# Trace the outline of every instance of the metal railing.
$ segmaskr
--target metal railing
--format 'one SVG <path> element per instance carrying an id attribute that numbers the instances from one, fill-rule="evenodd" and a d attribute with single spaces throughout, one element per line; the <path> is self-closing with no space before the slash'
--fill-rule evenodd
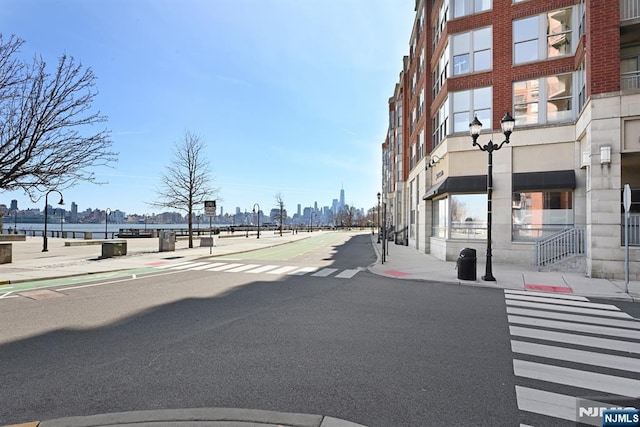
<path id="1" fill-rule="evenodd" d="M 549 265 L 576 256 L 585 256 L 585 228 L 570 228 L 549 236 L 536 240 L 536 266 L 542 266 Z"/>
<path id="2" fill-rule="evenodd" d="M 640 246 L 640 214 L 630 214 L 629 219 L 629 246 Z M 624 213 L 621 217 L 621 245 L 624 245 L 624 237 L 625 233 L 624 226 Z"/>
<path id="3" fill-rule="evenodd" d="M 621 73 L 621 90 L 640 89 L 640 71 Z"/>
<path id="4" fill-rule="evenodd" d="M 633 19 L 640 18 L 640 0 L 620 0 L 620 19 L 621 21 Z"/>

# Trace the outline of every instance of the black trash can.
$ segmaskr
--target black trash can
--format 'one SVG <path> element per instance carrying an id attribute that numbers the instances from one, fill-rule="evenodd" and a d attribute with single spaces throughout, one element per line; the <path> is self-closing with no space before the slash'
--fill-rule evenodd
<path id="1" fill-rule="evenodd" d="M 458 279 L 463 280 L 477 280 L 477 276 L 476 272 L 477 268 L 477 263 L 476 250 L 471 248 L 463 248 L 460 253 L 457 261 Z"/>

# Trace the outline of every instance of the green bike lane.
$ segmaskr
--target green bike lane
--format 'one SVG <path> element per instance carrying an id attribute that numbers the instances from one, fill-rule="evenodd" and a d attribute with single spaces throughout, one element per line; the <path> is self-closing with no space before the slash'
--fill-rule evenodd
<path id="1" fill-rule="evenodd" d="M 17 297 L 20 293 L 53 288 L 64 288 L 69 289 L 107 283 L 127 281 L 133 281 L 139 277 L 162 274 L 168 274 L 169 272 L 150 266 L 148 262 L 144 262 L 147 266 L 136 268 L 127 268 L 113 271 L 90 273 L 46 279 L 13 283 L 0 286 L 0 299 Z M 242 259 L 248 260 L 286 261 L 332 244 L 340 244 L 346 240 L 346 236 L 340 233 L 324 233 L 300 240 L 276 246 L 240 252 L 210 256 L 205 256 L 197 259 L 233 260 Z"/>

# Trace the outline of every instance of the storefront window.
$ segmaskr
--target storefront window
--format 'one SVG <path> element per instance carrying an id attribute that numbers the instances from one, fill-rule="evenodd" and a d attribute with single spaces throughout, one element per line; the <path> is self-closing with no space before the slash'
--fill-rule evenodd
<path id="1" fill-rule="evenodd" d="M 486 239 L 487 235 L 487 194 L 454 194 L 450 196 L 450 236 L 451 239 Z"/>
<path id="2" fill-rule="evenodd" d="M 537 192 L 514 192 L 512 202 L 512 232 L 514 241 L 532 241 L 545 236 L 574 226 L 573 191 L 539 191 Z"/>
<path id="3" fill-rule="evenodd" d="M 442 199 L 436 200 L 433 201 L 433 226 L 432 235 L 433 237 L 446 238 L 447 234 L 448 205 L 448 201 L 447 197 Z"/>

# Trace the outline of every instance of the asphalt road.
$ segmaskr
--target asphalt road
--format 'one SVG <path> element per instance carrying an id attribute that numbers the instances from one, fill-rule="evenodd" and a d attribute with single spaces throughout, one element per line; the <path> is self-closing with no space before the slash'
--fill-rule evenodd
<path id="1" fill-rule="evenodd" d="M 288 252 L 238 255 L 231 261 L 241 264 L 306 266 L 337 270 L 328 276 L 251 274 L 243 272 L 159 269 L 155 275 L 89 287 L 52 289 L 42 299 L 16 298 L 0 301 L 0 424 L 14 423 L 76 415 L 148 409 L 198 407 L 234 407 L 329 415 L 372 426 L 483 425 L 519 425 L 514 388 L 515 384 L 503 292 L 498 290 L 435 284 L 383 278 L 362 270 L 348 279 L 335 277 L 341 270 L 363 268 L 375 260 L 369 236 L 361 235 L 344 242 L 337 237 L 296 251 L 288 244 Z"/>

